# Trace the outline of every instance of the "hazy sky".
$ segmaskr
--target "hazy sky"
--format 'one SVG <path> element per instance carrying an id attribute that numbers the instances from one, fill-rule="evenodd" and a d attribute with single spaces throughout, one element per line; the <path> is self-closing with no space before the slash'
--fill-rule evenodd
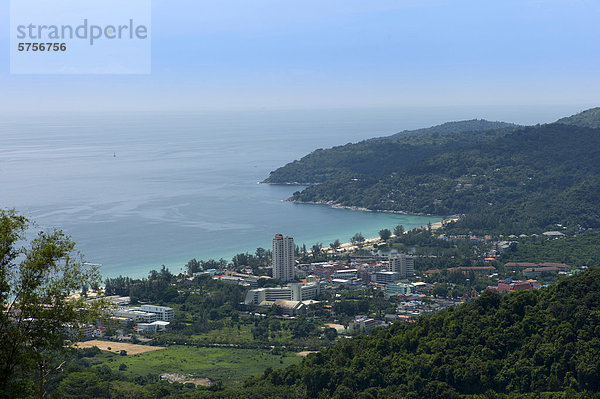
<path id="1" fill-rule="evenodd" d="M 152 74 L 135 76 L 9 75 L 8 0 L 0 9 L 0 106 L 4 112 L 73 110 L 139 110 L 258 108 L 322 108 L 430 106 L 532 106 L 563 106 L 574 111 L 600 104 L 600 1 L 596 0 L 302 0 L 153 0 L 152 51 Z"/>

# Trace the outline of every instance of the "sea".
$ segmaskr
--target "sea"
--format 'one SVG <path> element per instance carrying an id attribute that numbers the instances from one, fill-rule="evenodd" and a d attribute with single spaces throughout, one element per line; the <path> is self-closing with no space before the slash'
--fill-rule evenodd
<path id="1" fill-rule="evenodd" d="M 273 235 L 279 233 L 294 237 L 297 245 L 321 243 L 325 246 L 337 239 L 345 243 L 358 231 L 366 237 L 375 237 L 381 229 L 402 225 L 408 229 L 440 221 L 442 216 L 417 216 L 338 209 L 322 205 L 297 204 L 284 201 L 303 187 L 259 184 L 273 170 L 314 150 L 396 133 L 402 130 L 429 126 L 447 121 L 479 116 L 468 113 L 381 109 L 365 110 L 259 110 L 248 111 L 162 112 L 108 112 L 7 116 L 0 121 L 0 208 L 15 208 L 35 223 L 34 231 L 59 228 L 72 237 L 87 262 L 99 265 L 103 277 L 123 275 L 139 278 L 164 265 L 174 272 L 181 272 L 189 259 L 231 258 L 239 252 L 254 252 L 257 247 L 270 248 Z"/>

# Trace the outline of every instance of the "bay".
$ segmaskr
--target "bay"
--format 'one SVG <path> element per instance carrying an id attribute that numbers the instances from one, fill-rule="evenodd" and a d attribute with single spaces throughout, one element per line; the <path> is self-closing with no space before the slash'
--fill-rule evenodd
<path id="1" fill-rule="evenodd" d="M 360 113 L 345 111 L 263 111 L 247 112 L 159 113 L 105 113 L 39 116 L 33 119 L 5 118 L 0 124 L 0 208 L 14 208 L 38 223 L 37 229 L 60 228 L 73 237 L 87 261 L 103 265 L 101 271 L 106 278 L 121 275 L 141 277 L 164 264 L 173 271 L 180 271 L 189 259 L 231 258 L 234 254 L 269 246 L 275 232 L 293 236 L 297 245 L 321 243 L 325 246 L 337 239 L 345 243 L 357 231 L 367 237 L 376 236 L 379 230 L 400 224 L 411 228 L 439 221 L 439 217 L 416 216 L 337 209 L 325 206 L 296 204 L 282 201 L 300 187 L 257 184 L 272 170 L 304 155 L 313 150 L 393 133 L 402 129 L 424 126 L 434 123 L 424 112 L 420 114 L 373 110 Z"/>

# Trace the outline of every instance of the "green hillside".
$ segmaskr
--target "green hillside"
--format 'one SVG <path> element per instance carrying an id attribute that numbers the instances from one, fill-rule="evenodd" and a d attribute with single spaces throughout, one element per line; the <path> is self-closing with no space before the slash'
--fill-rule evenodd
<path id="1" fill-rule="evenodd" d="M 535 398 L 548 397 L 573 398 L 600 397 L 600 274 L 600 268 L 594 268 L 576 276 L 564 279 L 556 285 L 536 291 L 524 291 L 508 295 L 486 293 L 470 303 L 423 317 L 413 324 L 394 324 L 390 329 L 373 331 L 369 335 L 342 342 L 322 352 L 311 355 L 299 365 L 268 373 L 248 386 L 247 392 L 259 391 L 266 392 L 272 387 L 273 397 L 281 397 L 282 387 L 287 387 L 288 397 L 325 398 L 450 398 L 469 397 L 492 398 Z"/>
<path id="2" fill-rule="evenodd" d="M 380 178 L 348 179 L 331 180 L 294 194 L 293 199 L 306 202 L 324 202 L 365 207 L 377 210 L 396 210 L 416 213 L 423 212 L 433 214 L 469 214 L 463 223 L 469 222 L 469 229 L 495 229 L 499 226 L 511 233 L 550 227 L 556 223 L 594 227 L 600 227 L 600 136 L 600 130 L 555 124 L 536 127 L 524 128 L 514 133 L 486 142 L 438 154 L 410 167 L 405 168 L 394 175 Z"/>
<path id="3" fill-rule="evenodd" d="M 479 132 L 509 128 L 519 126 L 510 123 L 494 121 L 494 122 L 481 119 L 473 119 L 464 121 L 448 122 L 432 127 L 413 130 L 406 130 L 390 136 L 379 138 L 379 140 L 390 140 L 390 141 L 403 139 L 411 136 L 434 135 L 447 135 L 468 132 Z"/>
<path id="4" fill-rule="evenodd" d="M 563 118 L 558 120 L 557 123 L 572 125 L 583 127 L 600 128 L 600 107 L 587 110 L 575 115 L 568 117 Z"/>
<path id="5" fill-rule="evenodd" d="M 448 133 L 444 135 L 428 133 L 395 140 L 379 139 L 317 151 L 272 173 L 268 181 L 300 181 L 318 183 L 294 194 L 291 199 L 299 202 L 332 204 L 361 207 L 370 209 L 442 215 L 461 214 L 467 215 L 451 226 L 454 230 L 514 234 L 539 232 L 561 224 L 575 229 L 600 227 L 600 129 L 576 125 L 600 125 L 600 107 L 565 119 L 559 123 L 530 127 L 513 127 L 477 132 Z M 468 121 L 464 126 L 473 127 L 472 123 L 490 123 L 482 121 Z M 448 131 L 462 125 L 445 124 Z"/>
<path id="6" fill-rule="evenodd" d="M 472 121 L 452 122 L 429 128 L 402 132 L 394 135 L 326 149 L 318 149 L 299 160 L 290 163 L 272 172 L 264 183 L 303 183 L 308 184 L 321 183 L 331 179 L 366 177 L 381 177 L 394 173 L 400 169 L 414 164 L 428 157 L 441 152 L 466 146 L 498 137 L 516 129 L 516 125 L 500 122 L 491 122 L 483 120 L 470 120 Z"/>

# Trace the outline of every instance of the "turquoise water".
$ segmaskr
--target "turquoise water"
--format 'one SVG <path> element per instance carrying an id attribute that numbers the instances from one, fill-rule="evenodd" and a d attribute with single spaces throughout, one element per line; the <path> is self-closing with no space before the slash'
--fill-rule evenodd
<path id="1" fill-rule="evenodd" d="M 264 112 L 249 113 L 96 115 L 54 116 L 25 121 L 5 121 L 0 124 L 0 207 L 13 207 L 37 222 L 40 229 L 59 227 L 72 236 L 88 262 L 101 264 L 103 276 L 129 275 L 144 276 L 151 269 L 165 265 L 178 272 L 189 259 L 230 258 L 236 253 L 270 247 L 275 232 L 293 236 L 297 244 L 310 246 L 318 241 L 326 245 L 338 238 L 345 243 L 357 231 L 367 237 L 376 236 L 379 230 L 401 224 L 408 228 L 424 225 L 441 218 L 354 211 L 314 205 L 302 205 L 284 202 L 298 187 L 258 184 L 270 171 L 315 149 L 393 133 L 402 129 L 429 125 L 425 115 L 414 117 L 374 112 L 361 115 L 344 113 Z"/>

